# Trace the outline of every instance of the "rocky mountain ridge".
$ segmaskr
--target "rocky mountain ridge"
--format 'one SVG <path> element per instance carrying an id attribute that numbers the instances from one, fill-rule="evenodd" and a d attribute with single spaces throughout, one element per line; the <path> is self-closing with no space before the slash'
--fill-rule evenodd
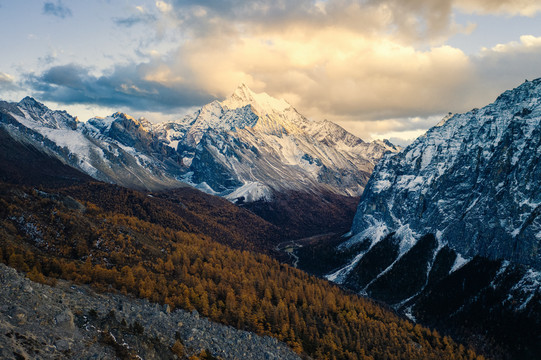
<path id="1" fill-rule="evenodd" d="M 64 111 L 53 111 L 31 98 L 27 97 L 18 103 L 0 102 L 0 126 L 14 139 L 89 175 L 98 180 L 114 183 L 137 189 L 160 189 L 186 186 L 171 175 L 178 167 L 172 158 L 174 152 L 158 142 L 135 120 L 122 114 L 114 114 L 111 119 L 102 121 L 96 120 L 82 123 Z"/>
<path id="2" fill-rule="evenodd" d="M 491 105 L 462 114 L 450 114 L 399 153 L 386 155 L 376 167 L 360 200 L 351 230 L 334 251 L 343 255 L 341 264 L 327 271 L 327 278 L 368 296 L 387 302 L 411 317 L 443 327 L 467 328 L 475 333 L 490 334 L 525 358 L 531 358 L 532 354 L 519 353 L 524 348 L 518 339 L 512 340 L 495 328 L 506 323 L 515 333 L 526 327 L 531 335 L 525 334 L 531 347 L 537 341 L 534 334 L 540 333 L 541 279 L 541 181 L 541 78 L 524 83 L 515 89 L 504 92 Z M 488 325 L 487 318 L 499 319 Z M 515 319 L 524 319 L 521 326 Z"/>
<path id="3" fill-rule="evenodd" d="M 434 233 L 440 245 L 447 244 L 466 258 L 478 255 L 496 259 L 501 258 L 541 268 L 541 253 L 537 250 L 541 241 L 541 170 L 539 159 L 541 152 L 541 79 L 523 83 L 519 88 L 504 92 L 493 104 L 462 114 L 450 115 L 398 154 L 384 158 L 377 167 L 363 195 L 351 230 L 353 235 L 348 244 L 370 239 L 372 246 L 393 231 L 400 239 L 400 254 L 410 249 L 423 234 Z"/>
<path id="4" fill-rule="evenodd" d="M 328 191 L 347 196 L 356 196 L 361 193 L 374 165 L 385 152 L 399 150 L 394 145 L 380 141 L 367 143 L 329 121 L 318 122 L 307 119 L 285 101 L 272 98 L 265 93 L 256 94 L 242 84 L 228 99 L 206 105 L 200 110 L 173 124 L 161 124 L 156 127 L 156 131 L 169 141 L 170 146 L 176 147 L 189 171 L 186 181 L 208 191 L 220 194 L 232 199 L 242 198 L 246 201 L 252 201 L 271 196 L 273 191 L 292 190 L 310 192 Z"/>

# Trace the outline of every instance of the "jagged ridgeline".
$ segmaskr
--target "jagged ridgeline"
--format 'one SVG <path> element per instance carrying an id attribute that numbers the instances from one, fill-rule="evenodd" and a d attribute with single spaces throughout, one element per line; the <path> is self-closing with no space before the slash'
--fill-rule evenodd
<path id="1" fill-rule="evenodd" d="M 54 191 L 2 184 L 0 188 L 0 259 L 10 266 L 28 273 L 28 277 L 36 281 L 54 283 L 54 279 L 61 278 L 84 284 L 90 284 L 98 290 L 120 292 L 177 308 L 196 311 L 212 320 L 283 340 L 298 353 L 321 359 L 475 359 L 475 353 L 428 329 L 414 324 L 373 302 L 345 292 L 327 282 L 280 263 L 265 255 L 235 249 L 216 242 L 218 234 L 205 234 L 194 228 L 183 228 L 182 217 L 163 204 L 164 200 L 129 190 L 120 190 L 110 185 L 95 184 L 86 191 L 79 186 Z M 212 214 L 219 223 L 228 215 Z M 114 206 L 102 208 L 96 198 Z M 189 200 L 176 206 L 190 207 Z M 141 202 L 141 196 L 149 203 Z"/>

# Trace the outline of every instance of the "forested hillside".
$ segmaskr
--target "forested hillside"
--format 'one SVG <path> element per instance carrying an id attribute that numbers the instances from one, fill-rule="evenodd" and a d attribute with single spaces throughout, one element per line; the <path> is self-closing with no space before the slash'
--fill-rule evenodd
<path id="1" fill-rule="evenodd" d="M 235 249 L 219 243 L 220 232 L 206 233 L 177 225 L 171 198 L 162 200 L 171 204 L 171 212 L 151 212 L 152 205 L 137 207 L 145 202 L 142 197 L 111 187 L 91 187 L 86 191 L 80 187 L 47 192 L 32 188 L 1 184 L 0 189 L 0 259 L 12 267 L 28 272 L 28 277 L 37 281 L 53 283 L 57 277 L 88 284 L 104 291 L 118 291 L 169 305 L 173 308 L 194 309 L 213 320 L 261 334 L 268 334 L 286 342 L 297 352 L 319 359 L 479 359 L 474 352 L 433 331 L 399 317 L 371 301 L 346 293 L 325 281 L 278 262 L 263 254 L 239 250 L 243 244 L 233 242 Z M 213 215 L 217 224 L 230 216 Z M 110 208 L 101 207 L 106 198 Z"/>

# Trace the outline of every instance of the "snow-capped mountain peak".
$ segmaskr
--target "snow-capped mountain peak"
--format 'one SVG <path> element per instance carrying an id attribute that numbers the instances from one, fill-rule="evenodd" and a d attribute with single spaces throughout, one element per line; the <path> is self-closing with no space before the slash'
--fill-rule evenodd
<path id="1" fill-rule="evenodd" d="M 255 93 L 244 84 L 241 84 L 233 93 L 232 95 L 221 103 L 224 108 L 231 109 L 238 109 L 250 105 L 257 114 L 257 115 L 262 116 L 276 112 L 281 113 L 292 106 L 283 99 L 277 99 L 270 96 L 266 93 Z"/>
<path id="2" fill-rule="evenodd" d="M 378 143 L 367 143 L 330 121 L 315 121 L 306 118 L 284 100 L 278 100 L 265 93 L 257 94 L 242 83 L 230 97 L 221 102 L 214 101 L 204 106 L 198 111 L 178 122 L 159 125 L 159 131 L 171 147 L 179 151 L 183 164 L 190 169 L 185 180 L 208 192 L 223 195 L 231 199 L 244 198 L 244 201 L 254 201 L 261 198 L 268 198 L 273 191 L 325 191 L 348 196 L 356 196 L 360 194 L 376 162 L 388 151 L 398 151 L 393 147 Z"/>
<path id="3" fill-rule="evenodd" d="M 111 115 L 111 117 L 115 119 L 121 119 L 130 120 L 134 122 L 138 122 L 136 119 L 129 115 L 125 113 L 121 112 L 117 112 Z"/>

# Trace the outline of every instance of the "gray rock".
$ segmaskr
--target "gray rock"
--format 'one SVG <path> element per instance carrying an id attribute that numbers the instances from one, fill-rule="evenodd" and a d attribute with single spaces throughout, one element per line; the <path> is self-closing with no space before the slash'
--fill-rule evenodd
<path id="1" fill-rule="evenodd" d="M 59 280 L 54 288 L 46 285 L 34 283 L 7 266 L 0 264 L 0 341 L 0 358 L 12 358 L 14 353 L 30 358 L 43 359 L 109 359 L 116 358 L 117 351 L 146 359 L 172 359 L 173 355 L 170 349 L 179 334 L 189 356 L 205 350 L 224 359 L 264 359 L 272 355 L 271 359 L 298 360 L 299 356 L 274 339 L 257 335 L 212 322 L 196 313 L 178 310 L 168 313 L 166 307 L 116 294 L 98 294 L 87 287 L 74 286 L 68 282 Z M 33 292 L 20 292 L 24 287 L 33 287 Z M 109 315 L 114 311 L 114 317 Z"/>
<path id="2" fill-rule="evenodd" d="M 403 239 L 402 245 L 413 242 L 426 233 L 436 234 L 441 243 L 447 244 L 465 257 L 479 255 L 494 259 L 505 259 L 541 269 L 541 252 L 537 251 L 541 244 L 541 170 L 541 79 L 537 79 L 502 94 L 493 104 L 462 114 L 450 115 L 398 154 L 385 157 L 377 166 L 362 196 L 352 228 L 358 242 L 376 233 L 377 229 L 388 232 L 397 231 Z"/>
<path id="3" fill-rule="evenodd" d="M 65 352 L 69 351 L 71 347 L 71 345 L 69 341 L 65 339 L 60 339 L 55 342 L 55 345 L 58 350 L 58 351 Z"/>
<path id="4" fill-rule="evenodd" d="M 74 318 L 73 314 L 70 309 L 65 309 L 65 310 L 55 316 L 55 321 L 57 325 L 61 328 L 65 330 L 73 330 L 75 327 L 74 322 Z"/>

